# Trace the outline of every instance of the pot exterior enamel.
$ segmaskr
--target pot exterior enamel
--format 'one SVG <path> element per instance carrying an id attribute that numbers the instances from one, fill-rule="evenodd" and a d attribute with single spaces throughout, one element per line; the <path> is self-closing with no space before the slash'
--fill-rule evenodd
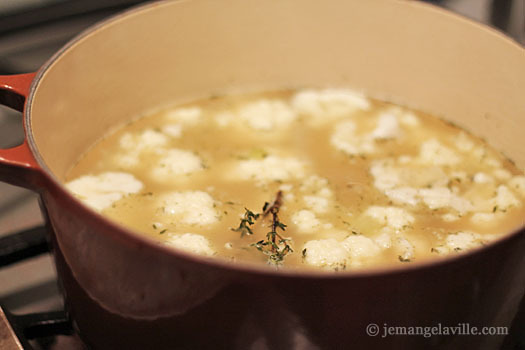
<path id="1" fill-rule="evenodd" d="M 66 203 L 43 197 L 54 233 L 52 239 L 57 266 L 70 312 L 83 339 L 96 349 L 175 349 L 214 349 L 218 348 L 245 349 L 259 346 L 263 349 L 336 349 L 349 347 L 362 348 L 417 349 L 426 348 L 453 349 L 491 349 L 500 347 L 506 335 L 433 335 L 431 328 L 460 327 L 464 334 L 474 327 L 508 327 L 516 312 L 525 289 L 525 240 L 523 235 L 514 236 L 478 253 L 447 263 L 420 269 L 352 278 L 310 278 L 233 272 L 226 269 L 205 267 L 200 264 L 152 254 L 149 249 L 140 245 L 123 244 L 104 232 L 106 227 L 91 222 Z M 87 270 L 79 273 L 90 274 L 92 279 L 89 285 L 80 285 L 64 256 L 62 249 L 68 250 L 67 256 L 77 255 Z M 105 280 L 107 295 L 104 301 L 95 300 L 88 292 L 96 287 L 99 277 L 107 273 L 113 278 Z M 129 312 L 146 298 L 157 307 L 148 311 L 148 318 L 132 317 Z M 419 335 L 392 335 L 390 327 L 429 327 Z M 107 304 L 118 295 L 119 301 L 126 300 L 128 309 L 121 313 L 118 309 L 126 306 L 119 302 L 115 305 Z M 128 288 L 129 277 L 141 283 L 145 288 Z M 178 311 L 170 316 L 166 312 L 167 308 Z M 200 277 L 197 282 L 191 280 L 191 275 Z M 166 301 L 166 290 L 173 296 Z M 184 292 L 191 288 L 191 298 Z M 366 334 L 376 332 L 372 325 L 377 325 L 377 334 Z"/>
<path id="2" fill-rule="evenodd" d="M 525 234 L 522 229 L 478 251 L 423 265 L 406 264 L 406 268 L 333 274 L 275 273 L 266 269 L 232 265 L 172 251 L 107 220 L 82 204 L 61 186 L 68 170 L 83 151 L 113 127 L 123 123 L 135 114 L 170 103 L 232 90 L 312 86 L 347 86 L 444 117 L 480 136 L 515 160 L 520 167 L 525 166 L 525 149 L 522 142 L 525 81 L 525 50 L 496 32 L 422 3 L 391 0 L 267 0 L 197 0 L 155 3 L 116 18 L 89 31 L 72 41 L 39 71 L 29 93 L 24 82 L 18 89 L 0 83 L 1 100 L 19 109 L 25 96 L 26 143 L 16 149 L 0 151 L 0 177 L 5 181 L 33 188 L 41 194 L 60 281 L 68 309 L 83 340 L 95 349 L 320 349 L 363 348 L 422 349 L 493 349 L 503 344 L 504 335 L 438 335 L 448 325 L 470 333 L 473 327 L 510 327 L 525 292 Z M 392 335 L 392 327 L 420 327 L 418 335 Z"/>

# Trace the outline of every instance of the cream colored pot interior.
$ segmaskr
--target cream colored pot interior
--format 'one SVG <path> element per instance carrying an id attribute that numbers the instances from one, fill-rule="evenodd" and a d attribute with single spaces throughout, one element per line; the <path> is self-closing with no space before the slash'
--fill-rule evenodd
<path id="1" fill-rule="evenodd" d="M 146 9 L 123 16 L 81 38 L 59 56 L 46 70 L 34 93 L 30 112 L 31 130 L 39 152 L 50 170 L 60 179 L 85 149 L 112 128 L 146 111 L 177 101 L 230 90 L 314 86 L 346 86 L 442 116 L 483 137 L 518 163 L 520 167 L 525 166 L 525 145 L 522 128 L 525 118 L 525 49 L 496 32 L 456 16 L 418 2 L 391 0 L 220 0 L 185 0 L 151 5 Z"/>

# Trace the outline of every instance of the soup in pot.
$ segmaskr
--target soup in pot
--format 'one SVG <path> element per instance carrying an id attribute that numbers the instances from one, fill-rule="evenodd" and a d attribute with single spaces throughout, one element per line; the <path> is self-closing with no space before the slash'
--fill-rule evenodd
<path id="1" fill-rule="evenodd" d="M 353 91 L 342 89 L 307 89 L 214 97 L 169 108 L 141 117 L 111 133 L 92 147 L 68 173 L 67 188 L 90 207 L 111 219 L 174 249 L 235 261 L 267 263 L 279 267 L 323 269 L 333 271 L 418 262 L 457 254 L 480 247 L 522 225 L 524 216 L 525 176 L 507 159 L 480 139 L 442 120 L 424 113 L 366 97 Z"/>

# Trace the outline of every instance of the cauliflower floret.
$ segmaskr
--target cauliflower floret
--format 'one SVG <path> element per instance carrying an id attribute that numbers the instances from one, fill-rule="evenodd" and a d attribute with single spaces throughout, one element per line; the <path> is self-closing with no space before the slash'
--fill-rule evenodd
<path id="1" fill-rule="evenodd" d="M 374 186 L 380 190 L 384 191 L 401 185 L 401 175 L 400 171 L 389 162 L 384 160 L 382 160 L 373 162 L 370 168 L 370 172 L 374 179 Z"/>
<path id="2" fill-rule="evenodd" d="M 303 200 L 308 208 L 312 209 L 314 212 L 319 213 L 325 213 L 328 209 L 329 204 L 329 200 L 326 198 L 321 196 L 308 195 L 304 196 L 303 195 Z"/>
<path id="3" fill-rule="evenodd" d="M 97 211 L 101 211 L 127 195 L 138 192 L 143 188 L 143 184 L 132 175 L 127 173 L 117 172 L 107 172 L 97 175 L 86 175 L 69 182 L 65 187 L 86 204 Z"/>
<path id="4" fill-rule="evenodd" d="M 302 182 L 301 189 L 303 191 L 316 190 L 320 188 L 322 188 L 328 185 L 328 180 L 325 178 L 321 177 L 317 175 L 312 175 L 308 177 Z"/>
<path id="5" fill-rule="evenodd" d="M 479 234 L 470 232 L 459 232 L 448 235 L 445 242 L 446 246 L 451 252 L 454 251 L 466 250 L 482 246 L 483 242 Z"/>
<path id="6" fill-rule="evenodd" d="M 397 119 L 400 124 L 407 127 L 416 127 L 420 125 L 420 121 L 418 117 L 412 112 L 401 108 L 397 106 L 392 106 L 383 111 L 384 114 L 390 114 L 396 116 Z"/>
<path id="7" fill-rule="evenodd" d="M 476 183 L 481 184 L 486 183 L 490 183 L 494 182 L 494 178 L 489 175 L 483 172 L 477 172 L 473 177 L 473 182 Z"/>
<path id="8" fill-rule="evenodd" d="M 393 229 L 389 227 L 383 227 L 380 231 L 379 235 L 374 238 L 375 243 L 380 247 L 384 249 L 389 249 L 392 245 L 392 237 L 394 233 L 395 233 Z"/>
<path id="9" fill-rule="evenodd" d="M 441 167 L 416 164 L 406 164 L 412 162 L 412 158 L 405 162 L 404 157 L 399 157 L 399 165 L 397 165 L 395 159 L 384 159 L 372 161 L 369 171 L 374 179 L 374 186 L 381 191 L 385 191 L 389 189 L 408 187 L 418 188 L 430 185 L 435 186 L 442 186 L 447 185 L 450 179 Z"/>
<path id="10" fill-rule="evenodd" d="M 196 155 L 193 152 L 179 149 L 171 149 L 164 152 L 157 164 L 151 171 L 154 178 L 158 180 L 165 180 L 174 175 L 180 175 L 189 174 L 203 169 L 202 160 Z"/>
<path id="11" fill-rule="evenodd" d="M 441 218 L 446 222 L 453 222 L 458 220 L 462 217 L 461 216 L 460 214 L 452 213 L 446 213 L 441 216 Z"/>
<path id="12" fill-rule="evenodd" d="M 300 210 L 292 215 L 292 221 L 298 228 L 301 232 L 306 233 L 312 233 L 319 229 L 320 221 L 316 217 L 314 213 L 308 210 Z"/>
<path id="13" fill-rule="evenodd" d="M 442 144 L 436 139 L 432 139 L 424 142 L 421 146 L 419 157 L 419 161 L 423 164 L 436 165 L 440 166 L 447 165 L 453 165 L 457 164 L 461 161 L 461 157 L 452 149 Z"/>
<path id="14" fill-rule="evenodd" d="M 400 261 L 405 262 L 412 261 L 415 257 L 415 249 L 413 245 L 410 241 L 403 237 L 397 237 L 394 242 L 394 248 L 398 255 Z"/>
<path id="15" fill-rule="evenodd" d="M 184 191 L 182 192 L 173 192 L 163 195 L 160 199 L 163 214 L 168 216 L 170 220 L 176 220 L 181 223 L 189 225 L 197 225 L 201 226 L 213 224 L 218 221 L 218 213 L 214 207 L 214 200 L 208 193 L 201 191 Z"/>
<path id="16" fill-rule="evenodd" d="M 377 127 L 372 131 L 371 135 L 373 139 L 390 139 L 400 137 L 401 131 L 397 117 L 395 114 L 387 113 L 383 113 L 378 117 Z"/>
<path id="17" fill-rule="evenodd" d="M 378 255 L 381 251 L 381 247 L 379 246 L 371 239 L 362 235 L 352 235 L 344 239 L 342 243 L 343 247 L 348 250 L 352 259 L 360 260 L 360 259 L 372 257 Z"/>
<path id="18" fill-rule="evenodd" d="M 239 161 L 236 172 L 235 173 L 240 175 L 241 178 L 245 180 L 254 179 L 261 181 L 269 181 L 286 180 L 294 178 L 302 178 L 304 175 L 304 170 L 305 166 L 303 162 L 298 159 L 290 157 L 280 157 L 271 155 L 261 159 L 251 159 Z"/>
<path id="19" fill-rule="evenodd" d="M 173 124 L 168 124 L 163 127 L 162 130 L 163 133 L 174 138 L 178 138 L 181 137 L 182 133 L 182 125 L 179 123 L 171 123 Z"/>
<path id="20" fill-rule="evenodd" d="M 313 194 L 328 198 L 332 196 L 332 191 L 328 186 L 329 184 L 327 179 L 316 175 L 312 175 L 306 178 L 305 178 L 301 185 L 300 190 L 309 194 Z"/>
<path id="21" fill-rule="evenodd" d="M 417 189 L 410 187 L 399 187 L 401 188 L 387 189 L 385 193 L 394 203 L 399 204 L 404 204 L 415 205 L 420 201 L 417 197 L 418 193 Z"/>
<path id="22" fill-rule="evenodd" d="M 202 111 L 200 107 L 193 106 L 195 107 L 185 107 L 173 109 L 168 111 L 165 116 L 168 121 L 175 122 L 179 122 L 186 125 L 194 125 L 200 122 L 202 118 Z"/>
<path id="23" fill-rule="evenodd" d="M 518 192 L 521 196 L 525 196 L 525 176 L 519 175 L 520 176 L 515 176 L 511 178 L 508 182 L 508 185 L 513 189 Z"/>
<path id="24" fill-rule="evenodd" d="M 505 210 L 511 207 L 521 205 L 521 203 L 507 186 L 503 185 L 499 185 L 497 189 L 497 194 L 495 200 L 496 205 L 498 210 Z"/>
<path id="25" fill-rule="evenodd" d="M 401 208 L 393 207 L 373 206 L 369 206 L 364 214 L 371 217 L 379 222 L 383 225 L 389 226 L 396 229 L 400 229 L 414 222 L 415 218 L 407 211 Z"/>
<path id="26" fill-rule="evenodd" d="M 304 193 L 303 200 L 306 206 L 310 209 L 317 213 L 323 213 L 327 211 L 330 203 L 331 198 L 333 194 L 331 189 L 329 188 L 327 179 L 316 175 L 312 175 L 306 178 L 305 178 L 300 187 L 300 191 Z"/>
<path id="27" fill-rule="evenodd" d="M 131 168 L 137 166 L 140 162 L 140 157 L 143 152 L 157 152 L 168 143 L 169 140 L 167 136 L 160 132 L 151 129 L 147 129 L 140 133 L 136 134 L 129 133 L 124 133 L 119 140 L 120 147 L 123 151 L 115 153 L 114 158 L 115 163 L 121 167 L 126 168 Z"/>
<path id="28" fill-rule="evenodd" d="M 409 111 L 405 111 L 399 110 L 401 111 L 397 114 L 400 114 L 399 119 L 401 123 L 402 124 L 409 127 L 415 127 L 420 125 L 420 122 L 418 117 L 413 113 Z"/>
<path id="29" fill-rule="evenodd" d="M 154 150 L 167 144 L 169 140 L 167 136 L 160 132 L 151 129 L 147 129 L 140 133 L 136 134 L 126 133 L 122 135 L 119 141 L 120 147 L 126 150 L 134 150 L 139 152 L 147 149 Z"/>
<path id="30" fill-rule="evenodd" d="M 219 127 L 224 128 L 228 126 L 236 119 L 236 115 L 234 113 L 225 111 L 219 113 L 214 116 L 214 119 L 216 123 Z"/>
<path id="31" fill-rule="evenodd" d="M 464 232 L 460 231 L 460 232 L 448 234 L 443 245 L 441 245 L 432 248 L 432 252 L 436 253 L 440 255 L 445 255 L 451 253 L 469 250 L 475 248 L 482 246 L 484 242 L 479 234 L 471 232 Z"/>
<path id="32" fill-rule="evenodd" d="M 466 199 L 458 196 L 452 193 L 449 188 L 443 187 L 439 187 L 435 188 L 425 189 L 421 189 L 417 192 L 424 202 L 430 209 L 438 209 L 443 208 L 450 207 L 459 212 L 464 213 L 472 210 L 472 204 Z"/>
<path id="33" fill-rule="evenodd" d="M 321 121 L 326 118 L 336 118 L 344 116 L 359 110 L 368 110 L 370 107 L 370 102 L 364 95 L 350 90 L 342 89 L 326 89 L 324 90 L 304 90 L 299 92 L 294 95 L 291 101 L 292 107 L 299 113 L 312 116 Z"/>
<path id="34" fill-rule="evenodd" d="M 307 242 L 303 247 L 304 262 L 310 265 L 330 269 L 345 269 L 349 258 L 349 252 L 343 247 L 341 243 L 334 239 L 322 239 L 320 240 L 312 240 Z"/>
<path id="35" fill-rule="evenodd" d="M 295 113 L 288 105 L 281 101 L 273 100 L 261 100 L 247 104 L 238 111 L 241 120 L 242 118 L 252 129 L 266 131 L 272 130 L 277 127 L 278 128 L 290 124 L 296 117 Z"/>
<path id="36" fill-rule="evenodd" d="M 500 217 L 500 213 L 491 213 L 479 212 L 477 213 L 473 213 L 470 219 L 470 221 L 474 223 L 475 224 L 482 225 L 484 226 L 488 224 L 495 224 L 497 221 L 498 217 Z"/>
<path id="37" fill-rule="evenodd" d="M 463 152 L 468 152 L 472 150 L 474 148 L 475 144 L 469 136 L 464 132 L 460 132 L 454 139 L 454 143 L 457 149 Z"/>
<path id="38" fill-rule="evenodd" d="M 375 148 L 372 138 L 368 138 L 356 135 L 356 124 L 351 120 L 344 120 L 336 125 L 335 130 L 332 135 L 330 141 L 335 148 L 350 155 L 357 155 L 363 153 L 370 153 L 374 152 Z"/>
<path id="39" fill-rule="evenodd" d="M 216 252 L 212 248 L 210 243 L 207 238 L 201 235 L 197 234 L 190 233 L 178 234 L 172 234 L 170 233 L 165 243 L 170 246 L 186 251 L 198 254 L 208 256 L 213 256 Z"/>

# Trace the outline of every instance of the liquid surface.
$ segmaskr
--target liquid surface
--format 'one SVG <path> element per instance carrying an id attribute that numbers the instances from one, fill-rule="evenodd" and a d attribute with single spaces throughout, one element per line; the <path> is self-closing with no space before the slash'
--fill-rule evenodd
<path id="1" fill-rule="evenodd" d="M 466 132 L 431 116 L 387 103 L 370 99 L 351 91 L 328 89 L 272 92 L 250 95 L 217 97 L 167 109 L 132 122 L 93 146 L 68 174 L 68 188 L 91 207 L 118 222 L 173 248 L 234 261 L 253 261 L 280 266 L 340 270 L 408 263 L 439 258 L 477 248 L 522 225 L 524 215 L 525 177 L 503 156 Z"/>

